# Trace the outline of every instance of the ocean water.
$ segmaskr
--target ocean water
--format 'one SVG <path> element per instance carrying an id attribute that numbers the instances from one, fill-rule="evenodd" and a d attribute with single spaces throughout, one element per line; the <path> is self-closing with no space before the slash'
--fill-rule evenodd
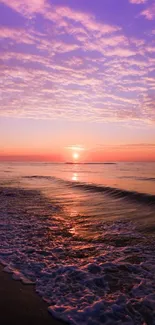
<path id="1" fill-rule="evenodd" d="M 12 273 L 14 280 L 20 280 L 28 284 L 35 284 L 36 291 L 48 304 L 50 313 L 55 317 L 63 320 L 71 324 L 90 325 L 111 324 L 155 325 L 155 208 L 155 163 L 82 164 L 19 163 L 18 163 L 0 163 L 0 261 L 4 266 L 4 271 Z"/>

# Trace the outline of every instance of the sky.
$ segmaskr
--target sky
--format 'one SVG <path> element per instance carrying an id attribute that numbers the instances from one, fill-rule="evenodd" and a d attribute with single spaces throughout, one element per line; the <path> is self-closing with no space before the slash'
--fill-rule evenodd
<path id="1" fill-rule="evenodd" d="M 19 160 L 80 161 L 155 161 L 155 17 L 155 0 L 0 0 L 0 63 L 1 67 L 0 106 L 0 160 Z"/>

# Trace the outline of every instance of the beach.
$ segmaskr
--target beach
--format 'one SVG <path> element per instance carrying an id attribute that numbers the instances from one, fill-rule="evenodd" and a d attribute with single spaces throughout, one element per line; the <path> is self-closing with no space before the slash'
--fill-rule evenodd
<path id="1" fill-rule="evenodd" d="M 3 271 L 3 267 L 0 266 L 0 320 L 1 324 L 6 325 L 10 325 L 14 324 L 19 325 L 23 324 L 24 325 L 31 324 L 46 325 L 44 324 L 51 325 L 63 325 L 63 323 L 55 319 L 48 313 L 47 308 L 47 304 L 35 293 L 34 286 L 23 285 L 20 281 L 14 281 L 10 275 Z"/>
<path id="2" fill-rule="evenodd" d="M 150 181 L 150 191 L 144 193 L 125 188 L 118 188 L 111 184 L 110 177 L 115 167 L 113 165 L 94 167 L 94 174 L 105 169 L 109 172 L 109 187 L 103 184 L 77 181 L 66 179 L 66 171 L 75 174 L 75 166 L 63 166 L 65 178 L 62 178 L 62 166 L 28 165 L 24 166 L 18 165 L 5 166 L 5 172 L 1 171 L 0 202 L 0 262 L 3 266 L 4 271 L 1 270 L 1 309 L 5 311 L 2 315 L 4 325 L 9 323 L 13 319 L 26 324 L 31 322 L 60 324 L 57 320 L 76 325 L 124 324 L 137 325 L 154 325 L 155 317 L 155 290 L 154 215 L 155 197 L 152 190 L 152 181 Z M 92 176 L 93 167 L 78 166 L 78 175 Z M 140 187 L 136 176 L 130 167 L 130 178 L 134 178 L 133 186 Z M 151 170 L 147 181 L 155 179 Z M 122 177 L 127 178 L 121 171 L 122 166 L 119 166 Z M 53 171 L 48 175 L 49 168 Z M 10 172 L 6 176 L 7 168 Z M 22 170 L 19 173 L 19 166 Z"/>

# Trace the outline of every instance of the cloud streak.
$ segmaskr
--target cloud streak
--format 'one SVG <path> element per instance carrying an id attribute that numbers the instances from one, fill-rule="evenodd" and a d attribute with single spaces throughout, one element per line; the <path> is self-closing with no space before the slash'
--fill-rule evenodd
<path id="1" fill-rule="evenodd" d="M 147 2 L 149 0 L 129 0 L 130 3 L 135 4 L 143 4 Z"/>
<path id="2" fill-rule="evenodd" d="M 154 59 L 154 45 L 151 39 L 143 34 L 137 35 L 127 33 L 124 26 L 105 21 L 94 14 L 80 11 L 69 7 L 52 5 L 52 1 L 38 0 L 0 0 L 4 7 L 13 9 L 12 15 L 19 13 L 23 20 L 23 26 L 13 27 L 6 24 L 0 27 L 1 47 L 1 80 L 2 84 L 1 91 L 0 116 L 13 116 L 30 118 L 51 119 L 87 120 L 99 122 L 104 121 L 125 121 L 134 120 L 151 122 L 155 121 L 152 91 L 155 87 L 153 79 Z M 141 13 L 142 19 L 150 17 L 145 11 L 150 11 L 150 6 Z M 133 0 L 129 2 L 137 4 L 144 3 L 145 1 Z"/>

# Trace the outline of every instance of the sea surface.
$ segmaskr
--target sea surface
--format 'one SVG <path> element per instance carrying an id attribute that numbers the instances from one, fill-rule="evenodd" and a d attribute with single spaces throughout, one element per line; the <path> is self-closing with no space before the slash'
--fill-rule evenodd
<path id="1" fill-rule="evenodd" d="M 29 285 L 34 284 L 37 292 L 48 304 L 48 310 L 55 317 L 63 320 L 70 324 L 83 325 L 98 325 L 102 324 L 111 325 L 155 325 L 155 163 L 62 164 L 42 163 L 22 163 L 11 162 L 0 164 L 0 261 L 4 266 L 4 270 L 11 273 L 14 280 L 20 280 Z"/>

